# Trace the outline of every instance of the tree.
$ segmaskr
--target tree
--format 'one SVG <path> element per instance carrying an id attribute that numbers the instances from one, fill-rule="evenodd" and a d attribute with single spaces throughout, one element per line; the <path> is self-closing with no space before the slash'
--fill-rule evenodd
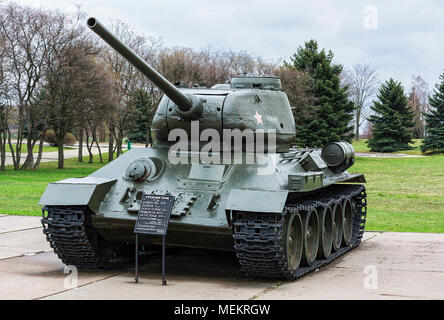
<path id="1" fill-rule="evenodd" d="M 345 71 L 343 74 L 344 78 L 343 80 L 344 84 L 348 86 L 348 90 L 350 99 L 355 105 L 354 115 L 355 137 L 356 141 L 360 139 L 360 129 L 363 123 L 368 117 L 370 109 L 370 103 L 377 90 L 378 82 L 376 71 L 368 65 L 358 65 L 360 64 L 354 66 L 352 71 Z"/>
<path id="2" fill-rule="evenodd" d="M 290 67 L 284 65 L 279 67 L 274 72 L 270 72 L 281 79 L 282 86 L 282 90 L 287 94 L 290 104 L 292 108 L 303 107 L 314 103 L 314 99 L 311 88 L 311 80 L 310 76 L 306 73 L 298 70 L 294 68 Z"/>
<path id="3" fill-rule="evenodd" d="M 113 86 L 112 79 L 108 71 L 104 68 L 103 64 L 97 62 L 92 59 L 89 59 L 85 62 L 88 69 L 83 75 L 84 82 L 83 99 L 82 104 L 86 110 L 80 123 L 86 134 L 86 144 L 89 154 L 89 163 L 93 162 L 92 146 L 95 143 L 99 153 L 99 158 L 101 163 L 103 162 L 101 148 L 99 144 L 98 133 L 99 128 L 105 123 L 107 114 L 113 111 L 116 97 L 113 93 L 112 86 Z M 92 138 L 90 142 L 90 137 Z"/>
<path id="4" fill-rule="evenodd" d="M 151 122 L 154 115 L 154 106 L 150 96 L 148 92 L 144 90 L 138 90 L 134 94 L 131 102 L 133 105 L 134 114 L 133 112 L 131 122 L 131 126 L 128 130 L 128 140 L 134 142 L 143 143 L 147 146 L 152 143 L 151 138 Z"/>
<path id="5" fill-rule="evenodd" d="M 1 171 L 5 170 L 6 152 L 6 144 L 8 123 L 7 119 L 8 111 L 8 88 L 7 73 L 5 68 L 6 53 L 4 49 L 5 37 L 4 33 L 0 33 L 0 48 L 2 48 L 0 51 L 0 169 Z M 1 15 L 0 19 L 2 19 Z"/>
<path id="6" fill-rule="evenodd" d="M 7 114 L 6 105 L 2 102 L 0 102 L 0 171 L 1 171 L 5 170 L 6 152 L 6 146 L 7 126 Z"/>
<path id="7" fill-rule="evenodd" d="M 434 151 L 444 151 L 444 72 L 440 77 L 441 83 L 436 85 L 434 91 L 434 95 L 429 98 L 430 107 L 430 111 L 424 115 L 426 123 L 425 128 L 426 136 L 422 143 L 421 148 L 421 152 Z"/>
<path id="8" fill-rule="evenodd" d="M 122 153 L 122 143 L 129 127 L 129 119 L 133 111 L 131 108 L 131 98 L 137 90 L 146 89 L 154 94 L 156 91 L 150 81 L 139 71 L 118 53 L 105 45 L 103 52 L 103 60 L 106 64 L 114 80 L 113 90 L 116 96 L 117 102 L 112 114 L 107 119 L 107 125 L 116 143 L 117 153 L 117 157 Z M 156 65 L 155 54 L 157 51 L 158 40 L 151 38 L 147 38 L 130 29 L 125 23 L 118 21 L 114 21 L 111 28 L 114 34 L 123 42 L 131 48 L 151 65 Z M 110 152 L 114 149 L 110 147 Z"/>
<path id="9" fill-rule="evenodd" d="M 428 97 L 429 90 L 426 81 L 419 76 L 412 76 L 412 86 L 411 91 L 408 98 L 408 104 L 409 108 L 413 111 L 414 115 L 414 119 L 413 120 L 415 124 L 413 130 L 414 136 L 421 139 L 424 138 L 424 129 L 425 123 L 424 114 L 427 113 L 429 108 Z"/>
<path id="10" fill-rule="evenodd" d="M 344 66 L 331 63 L 334 56 L 330 50 L 327 54 L 326 49 L 318 50 L 318 44 L 315 40 L 311 40 L 305 43 L 305 47 L 299 47 L 296 52 L 291 58 L 291 63 L 284 62 L 285 66 L 294 68 L 300 71 L 307 73 L 312 79 L 311 90 L 314 96 L 314 103 L 295 110 L 295 115 L 297 135 L 297 144 L 300 146 L 319 147 L 324 145 L 329 142 L 340 141 L 346 141 L 350 142 L 353 138 L 353 128 L 350 124 L 353 118 L 354 105 L 348 98 L 347 91 L 348 87 L 341 87 L 340 75 Z"/>
<path id="11" fill-rule="evenodd" d="M 55 15 L 42 10 L 23 7 L 11 3 L 1 7 L 0 22 L 0 36 L 2 43 L 3 59 L 2 66 L 6 70 L 9 89 L 9 98 L 17 109 L 18 113 L 17 139 L 14 148 L 11 139 L 11 133 L 8 127 L 8 142 L 12 155 L 14 169 L 20 169 L 22 143 L 24 138 L 23 133 L 26 126 L 28 132 L 27 147 L 28 153 L 23 168 L 34 168 L 33 149 L 35 142 L 37 122 L 41 118 L 42 111 L 34 103 L 41 87 L 41 80 L 44 72 L 46 57 L 50 53 L 46 41 L 46 33 L 53 26 L 52 22 Z"/>
<path id="12" fill-rule="evenodd" d="M 47 68 L 45 74 L 45 101 L 48 108 L 48 126 L 53 129 L 58 141 L 58 168 L 63 170 L 64 164 L 64 155 L 63 142 L 66 134 L 76 128 L 80 122 L 94 105 L 90 102 L 93 89 L 102 83 L 96 84 L 97 80 L 96 74 L 98 69 L 94 67 L 92 57 L 98 54 L 97 47 L 89 39 L 85 33 L 83 27 L 79 25 L 79 21 L 72 23 L 67 17 L 61 16 L 59 27 L 53 37 L 51 43 L 51 48 L 52 54 L 47 57 Z"/>
<path id="13" fill-rule="evenodd" d="M 291 67 L 285 65 L 278 68 L 274 72 L 270 73 L 277 76 L 281 79 L 282 89 L 287 95 L 292 109 L 295 122 L 299 124 L 301 123 L 299 118 L 302 113 L 306 119 L 310 116 L 307 112 L 314 103 L 315 99 L 311 87 L 311 79 L 308 74 Z"/>
<path id="14" fill-rule="evenodd" d="M 371 150 L 377 152 L 393 152 L 399 150 L 409 149 L 412 137 L 412 133 L 411 129 L 414 125 L 413 118 L 413 112 L 407 107 L 407 99 L 404 93 L 404 89 L 400 82 L 390 79 L 380 87 L 377 97 L 379 101 L 375 101 L 371 108 L 374 113 L 368 119 L 374 127 L 373 132 L 373 136 L 366 142 Z"/>

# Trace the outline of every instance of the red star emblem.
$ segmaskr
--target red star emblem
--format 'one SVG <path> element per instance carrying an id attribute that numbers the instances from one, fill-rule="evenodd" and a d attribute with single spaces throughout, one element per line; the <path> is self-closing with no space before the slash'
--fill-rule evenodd
<path id="1" fill-rule="evenodd" d="M 257 123 L 257 124 L 261 124 L 263 125 L 262 119 L 262 115 L 259 114 L 257 110 L 256 113 L 254 117 L 255 119 L 256 117 Z"/>

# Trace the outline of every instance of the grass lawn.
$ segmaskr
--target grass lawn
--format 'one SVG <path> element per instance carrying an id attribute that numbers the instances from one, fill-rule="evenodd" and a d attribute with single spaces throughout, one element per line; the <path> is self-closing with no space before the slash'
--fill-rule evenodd
<path id="1" fill-rule="evenodd" d="M 14 170 L 9 166 L 6 171 L 0 173 L 0 214 L 41 215 L 41 207 L 37 204 L 48 183 L 74 177 L 82 177 L 90 174 L 104 165 L 99 163 L 98 155 L 94 157 L 94 164 L 87 163 L 89 157 L 84 157 L 84 162 L 80 163 L 75 159 L 69 159 L 65 160 L 65 169 L 61 170 L 57 170 L 57 162 L 49 162 L 41 163 L 39 169 L 35 171 Z M 102 159 L 107 159 L 109 154 L 104 154 Z"/>
<path id="2" fill-rule="evenodd" d="M 425 155 L 421 152 L 420 147 L 422 139 L 413 139 L 413 144 L 409 145 L 413 148 L 409 150 L 402 150 L 391 153 L 393 154 L 398 154 L 419 155 Z M 355 152 L 361 152 L 365 153 L 370 152 L 370 150 L 366 143 L 368 139 L 364 139 L 357 141 L 353 141 L 353 146 L 355 150 Z"/>
<path id="3" fill-rule="evenodd" d="M 367 230 L 444 233 L 444 154 L 415 158 L 357 158 L 354 166 L 348 170 L 353 173 L 364 173 L 367 179 L 368 207 Z M 0 172 L 0 214 L 41 215 L 40 208 L 37 204 L 48 183 L 72 177 L 80 177 L 88 175 L 103 165 L 98 163 L 98 158 L 96 155 L 93 164 L 79 163 L 74 159 L 65 160 L 66 168 L 63 170 L 56 170 L 57 163 L 42 163 L 39 171 L 15 171 L 9 168 L 4 172 Z"/>
<path id="4" fill-rule="evenodd" d="M 367 181 L 368 211 L 366 230 L 386 231 L 421 232 L 444 233 L 444 155 L 435 155 L 426 157 L 414 158 L 358 158 L 354 166 L 348 170 L 353 173 L 364 173 Z"/>

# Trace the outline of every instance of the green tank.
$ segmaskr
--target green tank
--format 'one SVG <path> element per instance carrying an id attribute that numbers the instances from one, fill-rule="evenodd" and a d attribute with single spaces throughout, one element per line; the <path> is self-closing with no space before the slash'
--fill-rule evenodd
<path id="1" fill-rule="evenodd" d="M 119 40 L 95 18 L 88 18 L 88 27 L 98 35 L 161 89 L 164 93 L 152 123 L 153 147 L 132 149 L 87 177 L 69 179 L 49 184 L 39 202 L 43 207 L 43 231 L 54 250 L 65 264 L 90 269 L 106 267 L 112 257 L 118 255 L 122 244 L 133 245 L 135 237 L 133 232 L 143 194 L 172 195 L 175 199 L 168 230 L 167 246 L 234 251 L 245 274 L 250 277 L 286 279 L 295 279 L 330 262 L 359 244 L 364 232 L 366 208 L 365 180 L 363 174 L 351 174 L 346 171 L 354 162 L 353 146 L 345 142 L 329 143 L 321 149 L 300 149 L 292 146 L 296 132 L 294 120 L 287 96 L 282 92 L 280 78 L 241 76 L 233 78 L 230 85 L 216 85 L 213 89 L 176 87 Z M 143 235 L 139 241 L 145 246 L 161 245 L 161 237 Z"/>

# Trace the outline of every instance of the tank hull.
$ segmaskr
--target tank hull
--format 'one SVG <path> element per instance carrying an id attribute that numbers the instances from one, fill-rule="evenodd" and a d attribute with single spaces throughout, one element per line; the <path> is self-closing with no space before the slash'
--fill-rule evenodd
<path id="1" fill-rule="evenodd" d="M 85 178 L 69 179 L 49 184 L 39 203 L 43 206 L 87 206 L 91 212 L 95 228 L 106 238 L 111 240 L 131 241 L 134 224 L 137 218 L 142 194 L 169 194 L 176 198 L 170 222 L 169 235 L 176 232 L 185 234 L 189 231 L 194 246 L 205 246 L 205 236 L 201 240 L 193 236 L 194 231 L 203 230 L 201 234 L 230 235 L 232 223 L 231 213 L 238 210 L 251 212 L 282 213 L 288 198 L 293 194 L 308 194 L 316 190 L 341 182 L 362 182 L 362 175 L 355 175 L 345 172 L 339 175 L 331 172 L 326 167 L 316 174 L 322 174 L 323 178 L 317 185 L 308 183 L 296 189 L 291 182 L 294 177 L 301 177 L 307 180 L 307 171 L 297 162 L 307 154 L 320 151 L 309 151 L 291 154 L 287 153 L 264 154 L 260 155 L 243 153 L 233 156 L 227 162 L 232 164 L 209 165 L 202 162 L 202 154 L 189 152 L 181 159 L 186 163 L 171 164 L 168 149 L 144 148 L 134 148 L 107 165 Z M 145 159 L 156 163 L 157 172 L 153 179 L 138 181 L 131 180 L 126 173 L 130 164 Z M 180 245 L 179 235 L 171 244 Z M 128 232 L 115 232 L 107 230 L 127 230 Z M 209 245 L 213 249 L 219 246 Z M 232 245 L 221 246 L 227 248 Z"/>
<path id="2" fill-rule="evenodd" d="M 227 251 L 234 251 L 232 230 L 229 226 L 221 227 L 212 227 L 201 225 L 178 223 L 171 221 L 168 227 L 168 233 L 166 239 L 167 246 L 172 247 L 181 247 L 200 248 Z M 126 219 L 107 218 L 96 214 L 92 219 L 93 227 L 108 241 L 126 243 L 134 243 L 135 239 L 134 230 L 134 220 Z M 162 237 L 145 235 L 139 235 L 139 242 L 144 245 L 161 245 Z"/>

